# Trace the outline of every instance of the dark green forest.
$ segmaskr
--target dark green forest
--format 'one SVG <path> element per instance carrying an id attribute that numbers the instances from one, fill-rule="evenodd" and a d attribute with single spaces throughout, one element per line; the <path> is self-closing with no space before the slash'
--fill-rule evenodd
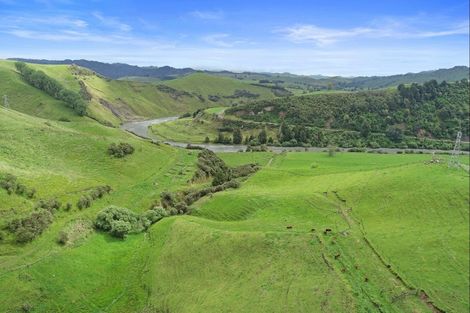
<path id="1" fill-rule="evenodd" d="M 469 95 L 469 86 L 468 79 L 453 83 L 443 82 L 439 84 L 433 80 L 422 84 L 413 83 L 407 86 L 402 84 L 393 90 L 364 91 L 358 92 L 318 94 L 304 96 L 290 97 L 259 101 L 229 109 L 226 113 L 236 115 L 242 118 L 259 122 L 284 123 L 289 125 L 306 126 L 327 129 L 353 131 L 359 132 L 362 138 L 367 138 L 376 133 L 386 134 L 393 141 L 399 142 L 406 136 L 434 139 L 454 139 L 458 131 L 462 131 L 464 137 L 468 137 Z M 284 141 L 281 135 L 280 142 Z"/>

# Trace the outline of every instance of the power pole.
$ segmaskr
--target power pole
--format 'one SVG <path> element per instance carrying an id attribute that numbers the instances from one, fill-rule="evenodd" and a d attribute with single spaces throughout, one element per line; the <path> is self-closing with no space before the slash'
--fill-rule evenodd
<path id="1" fill-rule="evenodd" d="M 9 108 L 9 104 L 8 97 L 7 95 L 3 95 L 3 101 L 4 107 Z"/>
<path id="2" fill-rule="evenodd" d="M 457 134 L 456 140 L 454 146 L 451 156 L 448 163 L 448 167 L 460 167 L 459 157 L 461 148 L 461 141 L 462 133 L 460 130 Z"/>

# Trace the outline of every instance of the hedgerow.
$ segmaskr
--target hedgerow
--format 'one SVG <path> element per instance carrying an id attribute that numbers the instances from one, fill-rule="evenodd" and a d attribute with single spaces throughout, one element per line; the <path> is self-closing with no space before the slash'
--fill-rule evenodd
<path id="1" fill-rule="evenodd" d="M 50 77 L 43 72 L 35 70 L 29 67 L 26 63 L 22 62 L 16 62 L 15 65 L 16 69 L 20 72 L 24 80 L 31 85 L 45 92 L 56 99 L 61 100 L 69 107 L 73 109 L 78 115 L 82 116 L 86 114 L 87 103 L 85 102 L 79 94 L 65 88 L 56 80 Z"/>

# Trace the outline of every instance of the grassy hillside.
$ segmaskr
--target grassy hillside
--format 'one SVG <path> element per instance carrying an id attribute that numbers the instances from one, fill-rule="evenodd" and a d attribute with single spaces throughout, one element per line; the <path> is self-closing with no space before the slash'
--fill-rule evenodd
<path id="1" fill-rule="evenodd" d="M 37 190 L 36 198 L 30 200 L 16 195 L 8 195 L 4 189 L 0 189 L 0 223 L 2 227 L 13 218 L 27 215 L 40 198 L 56 198 L 64 204 L 71 201 L 73 209 L 67 212 L 62 208 L 57 212 L 53 223 L 42 235 L 31 243 L 18 246 L 8 234 L 0 244 L 0 292 L 2 296 L 0 302 L 0 311 L 8 312 L 20 310 L 24 306 L 30 306 L 39 312 L 63 311 L 84 312 L 104 310 L 118 300 L 122 301 L 114 308 L 116 312 L 133 311 L 136 305 L 145 306 L 145 291 L 142 285 L 143 265 L 148 256 L 144 246 L 149 235 L 137 235 L 124 242 L 99 233 L 94 233 L 70 246 L 61 247 L 56 242 L 59 232 L 78 221 L 94 219 L 98 210 L 111 203 L 128 207 L 137 212 L 146 211 L 163 190 L 172 190 L 187 182 L 193 173 L 195 156 L 166 146 L 157 146 L 136 138 L 117 129 L 106 128 L 88 119 L 78 122 L 66 123 L 40 119 L 13 111 L 0 108 L 0 173 L 15 174 L 24 185 Z M 111 194 L 94 202 L 90 208 L 79 210 L 74 206 L 79 197 L 87 193 L 91 187 L 109 184 L 113 189 Z M 110 143 L 121 141 L 130 142 L 135 148 L 135 153 L 123 159 L 112 158 L 105 152 Z"/>
<path id="2" fill-rule="evenodd" d="M 14 67 L 14 62 L 0 61 L 0 88 L 2 95 L 7 95 L 10 107 L 25 113 L 41 117 L 53 119 L 65 118 L 73 120 L 79 119 L 73 111 L 73 110 L 67 107 L 60 101 L 53 98 L 24 82 Z M 63 73 L 65 68 L 60 67 Z M 61 80 L 61 82 L 70 81 L 68 80 Z M 60 72 L 58 69 L 53 72 Z M 3 99 L 1 104 L 3 107 Z M 69 86 L 72 84 L 66 84 Z"/>
<path id="3" fill-rule="evenodd" d="M 246 103 L 247 101 L 259 99 L 270 99 L 276 97 L 270 87 L 254 86 L 247 82 L 225 77 L 219 77 L 203 73 L 195 73 L 177 79 L 165 81 L 164 84 L 173 88 L 201 95 L 210 102 L 227 105 L 235 103 Z"/>
<path id="4" fill-rule="evenodd" d="M 85 209 L 59 209 L 50 227 L 30 244 L 18 245 L 8 233 L 0 244 L 0 311 L 75 312 L 105 311 L 110 312 L 360 312 L 380 310 L 384 312 L 432 312 L 432 307 L 426 297 L 448 312 L 465 312 L 468 308 L 468 282 L 462 278 L 468 276 L 468 174 L 439 164 L 425 165 L 428 155 L 405 155 L 340 154 L 333 158 L 313 153 L 298 153 L 275 155 L 268 153 L 238 153 L 221 155 L 231 167 L 255 161 L 264 168 L 241 185 L 240 189 L 219 193 L 195 203 L 193 215 L 166 218 L 152 226 L 147 232 L 129 236 L 126 240 L 117 240 L 104 233 L 84 230 L 82 225 L 94 218 L 99 210 L 110 204 L 127 207 L 136 212 L 144 212 L 162 191 L 186 188 L 195 168 L 196 152 L 151 144 L 119 130 L 105 127 L 85 117 L 74 123 L 51 121 L 0 108 L 0 173 L 12 173 L 26 186 L 38 189 L 35 199 L 9 194 L 0 188 L 0 222 L 2 226 L 11 219 L 31 212 L 35 202 L 40 198 L 74 202 L 94 186 L 109 184 L 114 190 Z M 122 159 L 112 158 L 105 152 L 110 143 L 123 141 L 132 144 L 136 152 Z M 60 230 L 75 228 L 77 239 L 64 247 L 56 243 Z M 363 239 L 369 239 L 376 252 Z M 331 227 L 331 234 L 322 232 Z"/>
<path id="5" fill-rule="evenodd" d="M 416 291 L 422 289 L 438 307 L 447 312 L 464 312 L 468 310 L 468 230 L 468 174 L 439 165 L 424 164 L 428 156 L 343 154 L 330 158 L 323 154 L 297 153 L 277 156 L 269 165 L 238 190 L 216 195 L 209 201 L 201 203 L 197 215 L 210 221 L 202 220 L 197 222 L 222 231 L 229 231 L 239 234 L 240 241 L 246 232 L 263 232 L 276 237 L 279 244 L 287 240 L 286 245 L 294 245 L 294 238 L 310 240 L 310 248 L 304 247 L 304 254 L 311 254 L 309 263 L 314 265 L 314 272 L 303 269 L 303 258 L 298 256 L 296 262 L 286 266 L 291 278 L 290 285 L 284 287 L 287 293 L 283 305 L 295 305 L 303 292 L 311 288 L 320 293 L 311 298 L 323 300 L 323 304 L 331 305 L 335 297 L 325 297 L 330 292 L 337 294 L 339 285 L 345 294 L 341 297 L 353 302 L 355 307 L 324 308 L 312 302 L 310 308 L 314 312 L 326 311 L 359 312 L 373 311 L 390 312 L 426 312 L 432 310 L 432 306 L 424 300 L 426 296 Z M 256 294 L 263 294 L 263 274 L 250 279 Z M 266 260 L 270 270 L 276 263 L 277 256 L 270 256 Z M 211 275 L 202 275 L 209 286 L 212 282 Z M 332 228 L 332 234 L 324 235 L 324 228 Z M 306 279 L 311 274 L 318 278 Z M 333 285 L 328 284 L 329 278 L 334 281 Z"/>
<path id="6" fill-rule="evenodd" d="M 49 76 L 57 80 L 68 89 L 86 95 L 88 106 L 88 115 L 101 122 L 116 126 L 122 121 L 176 115 L 212 106 L 229 104 L 234 98 L 229 101 L 222 97 L 218 100 L 212 101 L 208 99 L 208 91 L 218 94 L 214 90 L 221 88 L 221 95 L 231 96 L 237 90 L 245 90 L 257 92 L 260 99 L 271 98 L 275 96 L 266 88 L 251 86 L 231 79 L 221 78 L 222 83 L 218 83 L 218 77 L 208 81 L 206 77 L 193 77 L 189 86 L 182 81 L 181 88 L 188 88 L 188 90 L 171 87 L 159 84 L 131 81 L 105 79 L 91 71 L 74 65 L 49 65 L 29 64 L 32 68 L 43 71 Z M 54 99 L 24 82 L 16 70 L 13 61 L 0 61 L 1 88 L 9 97 L 11 107 L 25 113 L 41 117 L 45 117 L 57 120 L 61 118 L 74 119 L 73 112 L 65 107 L 62 102 Z M 199 88 L 207 83 L 216 84 L 213 89 Z M 246 101 L 246 97 L 242 96 L 236 100 Z M 180 84 L 176 80 L 175 85 Z"/>

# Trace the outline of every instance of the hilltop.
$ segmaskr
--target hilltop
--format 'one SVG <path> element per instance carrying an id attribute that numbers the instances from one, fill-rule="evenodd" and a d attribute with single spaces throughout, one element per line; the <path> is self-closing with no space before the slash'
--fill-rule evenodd
<path id="1" fill-rule="evenodd" d="M 241 80 L 245 80 L 269 87 L 276 86 L 285 88 L 297 93 L 319 90 L 332 89 L 350 90 L 353 89 L 370 89 L 383 88 L 397 86 L 400 84 L 423 83 L 430 80 L 435 80 L 439 82 L 445 81 L 449 82 L 469 78 L 469 68 L 466 66 L 456 66 L 448 69 L 441 69 L 425 71 L 417 73 L 410 73 L 386 76 L 354 77 L 331 77 L 320 75 L 298 75 L 287 73 L 267 73 L 245 72 L 239 73 L 228 71 L 203 71 L 207 74 L 233 78 Z M 19 60 L 30 63 L 45 64 L 66 64 L 70 65 L 74 64 L 88 68 L 108 78 L 117 79 L 121 78 L 140 81 L 142 80 L 153 81 L 173 79 L 197 72 L 197 70 L 190 68 L 185 68 L 179 69 L 168 66 L 157 67 L 153 66 L 142 67 L 120 63 L 107 63 L 85 60 L 60 60 L 62 61 L 29 59 L 13 58 L 13 60 Z"/>
<path id="2" fill-rule="evenodd" d="M 196 74 L 172 81 L 169 85 L 133 81 L 113 80 L 107 79 L 90 70 L 74 65 L 47 65 L 29 64 L 33 69 L 40 70 L 50 77 L 56 80 L 70 90 L 82 94 L 88 104 L 87 115 L 105 124 L 115 126 L 124 121 L 181 114 L 203 108 L 237 102 L 245 102 L 253 98 L 262 99 L 276 97 L 269 88 L 253 86 L 247 83 L 228 78 L 220 79 L 204 74 Z M 60 101 L 29 85 L 21 78 L 12 61 L 0 61 L 0 74 L 4 82 L 3 91 L 9 98 L 9 102 L 11 107 L 20 111 L 37 116 L 55 119 L 75 119 L 73 112 L 62 105 Z M 205 85 L 218 83 L 215 88 L 209 89 Z M 178 87 L 189 88 L 186 90 Z"/>

